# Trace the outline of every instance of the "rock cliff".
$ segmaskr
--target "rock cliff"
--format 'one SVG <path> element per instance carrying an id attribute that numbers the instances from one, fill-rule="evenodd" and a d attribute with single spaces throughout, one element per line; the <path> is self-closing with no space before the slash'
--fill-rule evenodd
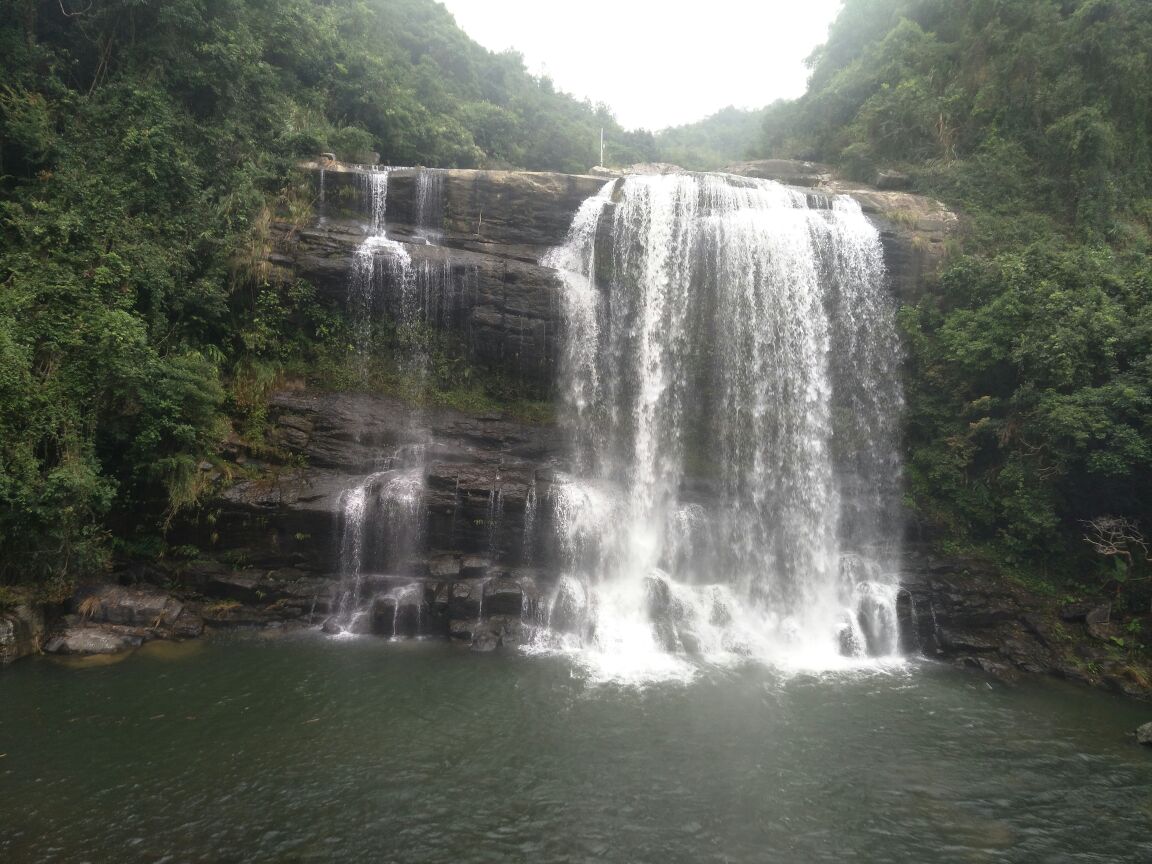
<path id="1" fill-rule="evenodd" d="M 84 653 L 125 650 L 148 639 L 194 637 L 205 627 L 320 624 L 334 605 L 342 568 L 341 529 L 346 492 L 379 470 L 381 454 L 422 447 L 419 537 L 407 554 L 366 575 L 376 601 L 360 628 L 387 636 L 423 634 L 454 638 L 481 650 L 516 642 L 538 606 L 540 585 L 551 580 L 551 482 L 569 464 L 568 437 L 556 426 L 517 422 L 498 413 L 476 416 L 444 408 L 420 407 L 380 394 L 285 391 L 270 398 L 267 442 L 251 452 L 238 445 L 227 454 L 228 469 L 213 472 L 219 493 L 203 510 L 173 531 L 172 543 L 202 550 L 199 557 L 163 572 L 137 567 L 121 574 L 129 580 L 166 580 L 180 595 L 110 586 L 87 591 L 47 630 L 50 651 Z M 419 169 L 393 169 L 388 176 L 386 219 L 389 244 L 373 251 L 376 256 L 403 255 L 414 268 L 435 271 L 454 299 L 437 323 L 459 336 L 470 362 L 508 373 L 545 394 L 553 389 L 562 330 L 556 273 L 538 263 L 548 249 L 562 242 L 578 207 L 614 178 L 500 171 L 438 171 L 435 224 L 426 224 Z M 1115 656 L 1105 610 L 1060 609 L 971 562 L 938 562 L 913 548 L 905 561 L 900 610 L 904 646 L 1008 678 L 1019 671 L 1044 671 L 1138 693 L 1148 684 Z M 811 207 L 827 206 L 832 194 L 851 194 L 880 229 L 893 290 L 901 300 L 913 301 L 929 288 L 942 267 L 960 220 L 939 203 L 897 190 L 845 185 L 823 166 L 776 160 L 731 165 L 732 174 L 778 180 L 807 190 Z M 306 279 L 340 304 L 347 303 L 356 251 L 371 232 L 365 209 L 365 170 L 328 162 L 307 165 L 322 202 L 317 217 L 304 226 L 277 222 L 270 264 Z M 43 618 L 20 610 L 0 615 L 0 663 L 37 649 L 46 641 Z M 707 476 L 690 479 L 706 488 Z"/>
<path id="2" fill-rule="evenodd" d="M 553 380 L 560 323 L 555 272 L 537 263 L 548 249 L 562 242 L 579 205 L 608 182 L 602 177 L 523 172 L 462 170 L 438 171 L 437 217 L 435 226 L 420 225 L 416 169 L 392 169 L 388 178 L 386 217 L 389 235 L 417 269 L 434 268 L 450 287 L 452 307 L 441 323 L 462 338 L 469 361 L 500 370 L 546 390 Z M 271 264 L 289 269 L 341 303 L 347 298 L 354 252 L 371 230 L 365 222 L 363 179 L 365 172 L 357 167 L 329 163 L 323 172 L 323 201 L 320 218 L 301 228 L 280 222 Z M 320 165 L 305 165 L 320 184 Z M 396 253 L 390 248 L 376 253 L 385 257 Z"/>
<path id="3" fill-rule="evenodd" d="M 389 236 L 417 267 L 437 268 L 450 287 L 451 307 L 441 324 L 462 338 L 469 361 L 510 374 L 546 393 L 553 384 L 562 325 L 556 273 L 538 263 L 548 249 L 562 242 L 579 204 L 614 180 L 596 176 L 500 171 L 438 170 L 438 217 L 431 237 L 418 216 L 418 169 L 392 169 L 388 176 L 386 218 Z M 901 300 L 915 300 L 939 273 L 959 224 L 957 216 L 935 201 L 906 193 L 845 184 L 810 163 L 769 160 L 732 166 L 731 173 L 776 180 L 810 189 L 810 207 L 829 206 L 833 194 L 853 196 L 880 230 L 893 290 Z M 320 217 L 304 227 L 278 222 L 276 242 L 270 262 L 308 280 L 337 302 L 347 302 L 354 253 L 371 230 L 365 221 L 364 169 L 337 163 L 308 163 L 303 166 L 324 188 Z M 396 252 L 384 248 L 375 254 L 386 257 Z"/>

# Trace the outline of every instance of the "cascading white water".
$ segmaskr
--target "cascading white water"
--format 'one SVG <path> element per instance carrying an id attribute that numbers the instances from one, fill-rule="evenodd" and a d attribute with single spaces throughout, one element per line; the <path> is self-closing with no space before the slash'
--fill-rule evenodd
<path id="1" fill-rule="evenodd" d="M 420 543 L 424 529 L 423 506 L 424 480 L 422 448 L 409 448 L 386 460 L 387 467 L 368 476 L 341 494 L 341 589 L 335 609 L 335 620 L 345 632 L 360 632 L 371 598 L 364 592 L 365 569 L 368 563 L 385 572 L 395 571 Z"/>
<path id="2" fill-rule="evenodd" d="M 531 564 L 535 553 L 535 535 L 538 500 L 536 484 L 534 480 L 527 490 L 523 520 L 521 554 L 521 560 L 526 564 Z"/>
<path id="3" fill-rule="evenodd" d="M 370 384 L 370 364 L 381 324 L 392 326 L 399 377 L 418 400 L 426 388 L 431 357 L 430 334 L 432 327 L 445 324 L 460 291 L 446 262 L 414 261 L 405 244 L 388 236 L 387 215 L 389 177 L 395 169 L 381 168 L 359 174 L 360 189 L 370 219 L 367 235 L 354 254 L 348 297 L 353 337 L 362 385 Z M 333 621 L 342 633 L 362 630 L 374 599 L 363 591 L 366 567 L 393 571 L 420 546 L 423 528 L 424 446 L 416 446 L 379 454 L 377 464 L 384 468 L 363 478 L 342 494 L 340 526 L 341 589 Z M 415 176 L 415 226 L 424 242 L 434 237 L 443 217 L 443 172 L 423 169 Z M 391 589 L 384 597 L 394 602 L 392 634 L 395 639 L 400 605 L 422 602 L 423 592 L 409 585 Z M 422 431 L 420 411 L 411 411 L 412 437 L 419 438 Z"/>
<path id="4" fill-rule="evenodd" d="M 566 336 L 561 393 L 574 439 L 573 475 L 552 485 L 552 506 L 565 573 L 550 604 L 552 618 L 538 645 L 580 645 L 589 661 L 611 676 L 683 673 L 685 654 L 710 658 L 754 656 L 774 662 L 827 668 L 866 654 L 893 654 L 896 646 L 892 562 L 898 543 L 896 426 L 901 402 L 896 373 L 898 354 L 878 234 L 850 198 L 810 202 L 808 194 L 770 182 L 715 175 L 636 176 L 610 183 L 579 209 L 565 243 L 542 261 L 562 272 Z"/>
<path id="5" fill-rule="evenodd" d="M 444 210 L 443 196 L 445 173 L 444 169 L 422 169 L 417 176 L 415 200 L 415 223 L 419 230 L 419 235 L 430 242 L 438 238 L 441 229 Z"/>

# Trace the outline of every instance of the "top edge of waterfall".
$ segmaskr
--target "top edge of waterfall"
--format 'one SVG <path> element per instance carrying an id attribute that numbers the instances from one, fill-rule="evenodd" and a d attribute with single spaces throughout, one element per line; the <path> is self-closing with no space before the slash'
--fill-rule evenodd
<path id="1" fill-rule="evenodd" d="M 752 195 L 759 194 L 776 198 L 772 203 L 783 204 L 793 208 L 847 213 L 861 209 L 860 204 L 851 194 L 790 184 L 774 179 L 749 177 L 725 172 L 684 171 L 674 172 L 629 173 L 607 179 L 599 197 L 614 195 L 616 191 L 639 186 L 676 186 L 690 183 L 705 191 L 710 189 L 744 191 Z M 764 201 L 755 203 L 771 203 Z"/>

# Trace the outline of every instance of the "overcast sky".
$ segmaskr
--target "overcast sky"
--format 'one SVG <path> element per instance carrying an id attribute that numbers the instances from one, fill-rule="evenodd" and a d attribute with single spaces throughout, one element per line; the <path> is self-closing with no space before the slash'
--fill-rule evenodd
<path id="1" fill-rule="evenodd" d="M 624 127 L 657 129 L 698 120 L 728 105 L 751 108 L 803 94 L 807 72 L 802 62 L 815 46 L 822 43 L 842 0 L 704 0 L 685 5 L 693 14 L 682 13 L 675 2 L 643 0 L 564 0 L 441 0 L 469 36 L 495 52 L 512 47 L 523 54 L 530 73 L 547 73 L 561 90 L 609 105 Z"/>

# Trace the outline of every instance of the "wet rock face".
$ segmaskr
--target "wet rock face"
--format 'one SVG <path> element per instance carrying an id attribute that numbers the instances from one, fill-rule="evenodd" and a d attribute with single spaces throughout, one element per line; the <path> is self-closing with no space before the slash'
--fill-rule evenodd
<path id="1" fill-rule="evenodd" d="M 197 601 L 188 604 L 210 627 L 321 626 L 338 608 L 342 591 L 342 538 L 345 494 L 381 470 L 390 455 L 417 448 L 420 483 L 417 542 L 402 556 L 364 558 L 355 622 L 332 619 L 327 627 L 390 638 L 450 638 L 489 646 L 514 644 L 524 633 L 510 622 L 538 609 L 537 570 L 519 565 L 525 548 L 525 513 L 535 483 L 545 488 L 566 450 L 565 436 L 555 427 L 515 422 L 499 415 L 474 416 L 448 409 L 415 407 L 392 397 L 349 393 L 283 392 L 271 398 L 269 442 L 278 462 L 261 461 L 233 447 L 236 481 L 219 489 L 218 497 L 199 512 L 209 517 L 173 528 L 171 541 L 204 549 L 203 559 L 177 566 L 168 577 Z M 365 537 L 381 535 L 382 520 L 373 519 Z M 159 613 L 155 603 L 131 622 Z"/>
<path id="2" fill-rule="evenodd" d="M 606 181 L 603 177 L 544 172 L 490 171 L 456 169 L 443 171 L 443 243 L 448 246 L 496 253 L 533 262 L 539 259 L 538 250 L 563 243 L 574 213 L 585 200 L 597 193 Z M 398 170 L 391 173 L 389 180 L 389 221 L 415 225 L 415 195 L 418 171 Z"/>
<path id="3" fill-rule="evenodd" d="M 511 374 L 544 390 L 554 378 L 559 336 L 559 284 L 554 271 L 536 264 L 533 256 L 545 254 L 547 246 L 482 243 L 465 238 L 450 246 L 456 235 L 446 234 L 433 245 L 398 228 L 389 232 L 399 246 L 378 249 L 375 254 L 382 270 L 387 270 L 387 261 L 403 249 L 414 271 L 434 271 L 445 287 L 446 303 L 439 325 L 457 335 L 470 362 Z M 283 226 L 274 263 L 287 267 L 341 305 L 347 302 L 355 251 L 367 235 L 367 227 L 358 220 L 329 218 L 324 223 L 295 232 Z M 375 314 L 386 314 L 399 289 L 389 284 L 375 299 Z"/>
<path id="4" fill-rule="evenodd" d="M 389 173 L 386 215 L 388 235 L 417 268 L 435 268 L 450 289 L 450 302 L 438 325 L 458 335 L 470 362 L 501 371 L 547 393 L 555 380 L 562 329 L 556 272 L 537 263 L 549 249 L 562 243 L 578 207 L 611 180 L 601 176 L 499 171 L 439 170 L 441 220 L 432 227 L 418 225 L 418 170 L 396 168 Z M 948 252 L 948 240 L 959 228 L 958 218 L 938 202 L 903 191 L 888 177 L 881 189 L 839 182 L 827 165 L 789 160 L 762 160 L 729 165 L 729 173 L 811 188 L 816 199 L 842 193 L 854 197 L 880 230 L 893 289 L 902 300 L 915 301 L 940 272 Z M 322 219 L 302 229 L 281 223 L 270 263 L 306 279 L 340 304 L 347 300 L 355 250 L 368 235 L 360 169 L 337 164 L 325 166 L 326 204 Z M 381 248 L 375 253 L 381 260 L 397 254 L 395 248 Z M 378 298 L 379 311 L 387 311 L 387 296 Z M 318 165 L 307 163 L 303 166 L 319 178 Z M 647 166 L 650 174 L 670 166 Z"/>
<path id="5" fill-rule="evenodd" d="M 417 409 L 391 397 L 341 393 L 282 393 L 274 396 L 270 407 L 271 441 L 289 457 L 288 465 L 264 465 L 258 475 L 222 489 L 211 522 L 182 526 L 174 535 L 179 541 L 212 550 L 213 557 L 239 560 L 257 575 L 245 577 L 225 576 L 233 582 L 210 589 L 216 594 L 248 603 L 258 592 L 266 598 L 297 602 L 315 596 L 315 586 L 308 580 L 340 573 L 340 523 L 344 494 L 380 467 L 380 457 L 419 443 L 424 449 L 420 503 L 423 515 L 419 547 L 403 569 L 410 576 L 446 578 L 486 576 L 494 559 L 508 566 L 517 564 L 524 548 L 524 516 L 530 492 L 538 476 L 547 476 L 566 451 L 565 438 L 557 427 L 520 423 L 498 416 L 472 416 L 448 409 Z M 218 573 L 201 570 L 194 575 L 207 586 L 230 571 Z"/>
<path id="6" fill-rule="evenodd" d="M 850 195 L 860 203 L 863 211 L 880 231 L 885 263 L 893 293 L 901 302 L 914 303 L 931 291 L 951 252 L 951 242 L 961 229 L 959 217 L 939 202 L 903 191 L 889 189 L 879 190 L 833 182 L 824 187 L 829 193 Z"/>
<path id="7" fill-rule="evenodd" d="M 346 630 L 361 635 L 370 634 L 390 639 L 445 639 L 463 643 L 478 651 L 488 651 L 499 647 L 523 644 L 529 636 L 529 626 L 537 608 L 538 596 L 534 576 L 492 567 L 490 575 L 476 578 L 447 580 L 390 576 L 366 577 L 361 590 L 366 599 L 363 612 L 344 624 L 334 617 L 313 621 L 324 632 L 334 636 Z M 245 606 L 241 618 L 250 617 L 253 610 Z"/>
<path id="8" fill-rule="evenodd" d="M 928 656 L 979 670 L 1003 680 L 1013 680 L 1022 673 L 1047 674 L 1137 696 L 1149 696 L 1148 677 L 1118 647 L 1113 637 L 1119 631 L 1108 623 L 1110 606 L 1061 605 L 1011 582 L 986 563 L 963 558 L 937 559 L 913 547 L 906 552 L 899 620 L 903 647 Z"/>
<path id="9" fill-rule="evenodd" d="M 395 169 L 389 172 L 386 215 L 388 237 L 400 245 L 376 250 L 380 261 L 403 252 L 414 270 L 435 270 L 448 289 L 449 303 L 439 325 L 459 336 L 470 362 L 499 370 L 546 391 L 554 379 L 560 322 L 557 275 L 537 263 L 547 250 L 563 242 L 576 209 L 607 182 L 601 177 L 550 173 L 460 170 L 437 171 L 439 220 L 436 225 L 420 224 L 418 169 Z M 346 301 L 355 250 L 367 236 L 363 195 L 359 188 L 361 169 L 329 164 L 325 169 L 325 205 L 323 218 L 301 230 L 285 224 L 278 226 L 279 237 L 269 262 L 308 280 L 338 302 Z M 378 312 L 387 312 L 388 292 L 378 298 Z"/>
<path id="10" fill-rule="evenodd" d="M 41 609 L 27 604 L 0 611 L 0 666 L 6 665 L 16 660 L 39 651 L 44 629 L 44 615 Z"/>

